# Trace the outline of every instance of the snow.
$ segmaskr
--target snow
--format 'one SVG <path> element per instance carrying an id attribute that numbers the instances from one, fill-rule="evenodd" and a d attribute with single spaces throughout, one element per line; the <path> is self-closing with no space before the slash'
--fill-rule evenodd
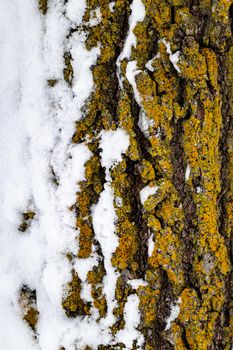
<path id="1" fill-rule="evenodd" d="M 148 256 L 151 257 L 154 250 L 155 242 L 154 244 L 153 236 L 155 235 L 151 234 L 148 241 Z"/>
<path id="2" fill-rule="evenodd" d="M 149 186 L 149 185 L 145 187 L 140 191 L 140 200 L 142 204 L 143 205 L 147 200 L 150 196 L 156 194 L 157 190 L 158 190 L 158 186 Z"/>
<path id="3" fill-rule="evenodd" d="M 116 337 L 118 341 L 124 343 L 126 347 L 126 349 L 132 349 L 133 343 L 136 340 L 139 347 L 140 349 L 142 346 L 144 338 L 142 334 L 136 329 L 140 322 L 140 315 L 138 307 L 139 307 L 139 299 L 137 295 L 133 294 L 128 297 L 125 306 L 124 311 L 125 327 L 117 333 Z"/>
<path id="4" fill-rule="evenodd" d="M 137 86 L 135 78 L 140 72 L 141 74 L 141 70 L 138 70 L 137 65 L 137 61 L 129 61 L 126 68 L 126 77 L 129 82 L 130 83 L 132 87 L 134 92 L 134 96 L 136 100 L 139 105 L 141 104 L 141 98 L 137 88 Z"/>
<path id="5" fill-rule="evenodd" d="M 140 287 L 141 286 L 147 286 L 147 282 L 146 282 L 142 279 L 131 279 L 133 280 L 129 280 L 128 283 L 128 284 L 132 286 L 132 288 L 136 289 Z"/>
<path id="6" fill-rule="evenodd" d="M 137 40 L 135 35 L 133 32 L 134 28 L 136 27 L 137 23 L 143 21 L 144 18 L 146 13 L 145 11 L 145 7 L 142 1 L 140 0 L 133 0 L 133 1 L 130 7 L 131 9 L 131 14 L 129 18 L 129 31 L 124 44 L 123 50 L 119 57 L 118 58 L 119 61 L 121 61 L 125 58 L 129 59 L 131 55 L 131 51 L 133 46 L 135 47 L 137 43 Z"/>
<path id="7" fill-rule="evenodd" d="M 190 176 L 191 169 L 189 165 L 187 165 L 185 173 L 185 181 L 188 181 Z"/>
<path id="8" fill-rule="evenodd" d="M 79 6 L 76 5 L 77 1 L 75 0 L 69 0 L 66 5 L 66 15 L 70 20 L 71 21 L 77 25 L 79 25 L 82 23 L 82 19 L 85 12 L 86 6 L 86 1 L 84 0 L 79 0 Z"/>
<path id="9" fill-rule="evenodd" d="M 142 22 L 144 19 L 146 14 L 145 7 L 142 1 L 143 0 L 133 0 L 132 4 L 130 6 L 131 10 L 131 14 L 129 18 L 129 29 L 128 34 L 124 43 L 123 49 L 116 61 L 117 69 L 117 73 L 120 87 L 122 88 L 123 87 L 121 75 L 121 61 L 125 59 L 130 59 L 132 47 L 136 47 L 137 41 L 135 34 L 134 35 L 133 31 L 136 26 L 138 22 Z"/>
<path id="10" fill-rule="evenodd" d="M 146 114 L 143 110 L 142 107 L 139 114 L 139 118 L 138 125 L 140 129 L 144 135 L 145 137 L 149 137 L 149 130 L 150 126 L 153 126 L 154 122 L 153 120 L 148 118 Z"/>
<path id="11" fill-rule="evenodd" d="M 102 166 L 106 168 L 106 180 L 110 180 L 110 168 L 118 162 L 122 161 L 122 154 L 126 152 L 129 146 L 129 136 L 126 131 L 120 128 L 116 129 L 117 130 L 102 131 L 100 134 L 101 139 L 100 140 L 101 158 L 101 162 Z"/>
<path id="12" fill-rule="evenodd" d="M 115 165 L 122 160 L 122 154 L 126 152 L 129 146 L 129 136 L 124 129 L 119 128 L 115 130 L 102 131 L 100 134 L 101 163 L 106 170 L 106 182 L 104 185 L 104 189 L 101 194 L 98 203 L 92 207 L 92 212 L 93 224 L 95 235 L 101 246 L 104 257 L 104 263 L 106 271 L 106 275 L 104 278 L 104 291 L 106 295 L 108 306 L 108 313 L 106 318 L 103 322 L 104 322 L 105 327 L 110 327 L 114 322 L 115 318 L 113 314 L 113 310 L 116 306 L 115 293 L 116 283 L 118 275 L 116 269 L 112 266 L 111 261 L 112 256 L 118 245 L 118 238 L 115 232 L 115 223 L 117 219 L 114 207 L 114 192 L 111 186 L 111 182 L 110 169 Z"/>
<path id="13" fill-rule="evenodd" d="M 153 58 L 148 61 L 147 62 L 145 65 L 145 66 L 149 71 L 154 72 L 155 70 L 153 66 L 152 65 L 155 59 L 161 58 L 160 57 L 160 53 L 156 54 Z"/>
<path id="14" fill-rule="evenodd" d="M 116 221 L 117 217 L 115 213 L 113 202 L 114 198 L 113 190 L 107 182 L 104 186 L 104 190 L 101 194 L 97 205 L 93 206 L 92 215 L 93 221 L 93 225 L 96 237 L 101 246 L 103 252 L 104 258 L 104 263 L 106 271 L 106 275 L 104 278 L 104 291 L 106 295 L 108 306 L 108 314 L 104 322 L 105 326 L 111 326 L 114 322 L 115 318 L 113 315 L 113 310 L 116 305 L 116 301 L 114 301 L 116 283 L 118 274 L 114 268 L 111 263 L 112 254 L 116 249 L 118 245 L 118 238 L 115 233 L 115 227 L 114 222 Z"/>
<path id="15" fill-rule="evenodd" d="M 92 300 L 90 286 L 87 282 L 87 273 L 98 263 L 95 249 L 88 260 L 75 258 L 72 265 L 65 256 L 69 252 L 76 254 L 78 249 L 75 213 L 70 209 L 74 203 L 79 189 L 79 182 L 85 180 L 85 163 L 93 156 L 85 143 L 73 144 L 71 140 L 75 130 L 75 122 L 83 117 L 82 109 L 94 86 L 91 68 L 95 63 L 100 53 L 100 46 L 95 47 L 90 51 L 86 50 L 84 42 L 87 35 L 80 30 L 69 36 L 69 29 L 81 25 L 86 6 L 85 0 L 73 1 L 50 0 L 48 13 L 44 16 L 38 11 L 38 1 L 2 0 L 0 4 L 0 71 L 1 75 L 0 88 L 0 157 L 1 161 L 0 184 L 0 245 L 1 249 L 0 260 L 1 287 L 0 292 L 0 324 L 1 330 L 0 349 L 39 350 L 56 350 L 63 346 L 68 350 L 89 346 L 95 349 L 101 344 L 109 344 L 112 340 L 109 327 L 114 323 L 113 309 L 116 305 L 115 296 L 115 285 L 118 274 L 111 264 L 111 257 L 118 244 L 118 238 L 115 233 L 116 214 L 114 208 L 114 195 L 111 186 L 110 168 L 121 160 L 129 145 L 129 135 L 122 129 L 100 132 L 101 161 L 106 170 L 106 182 L 97 204 L 92 207 L 93 225 L 96 237 L 100 242 L 105 259 L 106 275 L 104 279 L 104 291 L 107 297 L 108 311 L 106 318 L 98 320 L 98 314 L 95 309 L 90 317 L 71 319 L 67 318 L 61 305 L 65 287 L 70 280 L 72 267 L 77 271 L 82 282 L 82 296 L 87 300 Z M 24 284 L 36 292 L 39 315 L 36 341 L 32 331 L 21 318 L 21 310 L 18 302 L 19 292 Z M 125 307 L 126 327 L 118 336 L 122 338 L 125 333 L 128 346 L 135 339 L 142 339 L 142 335 L 135 329 L 140 321 L 137 296 L 129 296 Z M 70 51 L 73 59 L 74 78 L 70 87 L 63 79 L 64 55 L 65 51 Z M 29 210 L 35 211 L 35 216 L 26 232 L 21 232 L 17 229 L 22 222 L 22 213 Z M 101 19 L 101 11 L 97 8 L 87 26 L 96 25 Z M 143 15 L 137 12 L 140 8 L 140 1 L 134 1 L 132 5 L 138 22 Z M 50 79 L 56 79 L 55 87 L 50 87 L 46 82 Z M 133 17 L 131 23 L 136 23 Z"/>
<path id="16" fill-rule="evenodd" d="M 114 12 L 115 2 L 116 1 L 111 1 L 109 4 L 109 8 L 111 12 Z"/>
<path id="17" fill-rule="evenodd" d="M 178 317 L 180 310 L 179 304 L 181 303 L 181 299 L 180 298 L 175 302 L 177 303 L 172 304 L 171 307 L 171 312 L 169 317 L 167 318 L 166 323 L 165 331 L 169 330 L 171 326 L 171 323 Z"/>
<path id="18" fill-rule="evenodd" d="M 91 11 L 90 14 L 90 19 L 88 23 L 87 24 L 91 27 L 98 25 L 101 21 L 102 18 L 101 11 L 100 7 L 95 8 L 97 9 Z"/>
<path id="19" fill-rule="evenodd" d="M 178 63 L 179 59 L 179 55 L 180 53 L 181 52 L 177 51 L 173 54 L 172 53 L 170 45 L 171 44 L 164 39 L 160 40 L 163 42 L 166 47 L 167 51 L 168 55 L 169 53 L 169 58 L 171 62 L 176 70 L 176 71 L 180 73 L 181 71 L 177 63 Z"/>
<path id="20" fill-rule="evenodd" d="M 62 345 L 69 350 L 74 349 L 76 342 L 96 346 L 109 340 L 107 332 L 103 333 L 95 319 L 87 320 L 76 319 L 72 320 L 67 318 L 61 305 L 64 287 L 71 277 L 71 266 L 66 257 L 67 252 L 77 253 L 75 217 L 69 208 L 74 203 L 79 182 L 85 179 L 84 164 L 90 158 L 91 153 L 85 144 L 73 145 L 71 141 L 75 127 L 74 122 L 82 117 L 81 109 L 93 88 L 93 80 L 90 67 L 96 62 L 99 51 L 98 47 L 89 52 L 84 47 L 82 34 L 72 36 L 67 40 L 69 26 L 80 23 L 85 9 L 85 1 L 68 1 L 65 12 L 63 1 L 51 0 L 46 18 L 39 13 L 37 1 L 26 2 L 1 0 L 0 5 L 0 45 L 1 49 L 0 62 L 1 81 L 0 108 L 1 117 L 0 130 L 0 154 L 1 162 L 0 185 L 0 210 L 1 214 L 0 243 L 1 248 L 0 263 L 1 288 L 0 293 L 0 325 L 1 329 L 0 348 L 8 350 L 16 348 L 22 350 L 28 349 L 56 350 Z M 19 291 L 24 283 L 37 293 L 37 307 L 40 315 L 37 330 L 38 335 L 36 343 L 33 333 L 21 318 L 21 311 L 18 303 Z M 71 89 L 63 79 L 63 53 L 69 46 L 74 58 L 74 81 Z M 88 299 L 88 288 L 85 282 L 87 273 L 96 263 L 95 255 L 82 264 L 81 260 L 76 259 L 74 267 L 82 277 L 84 293 Z M 26 232 L 19 232 L 18 228 L 22 221 L 22 213 L 31 208 L 35 211 L 35 218 Z M 47 86 L 47 79 L 57 79 L 57 84 L 53 87 Z M 55 176 L 57 184 L 52 181 Z"/>

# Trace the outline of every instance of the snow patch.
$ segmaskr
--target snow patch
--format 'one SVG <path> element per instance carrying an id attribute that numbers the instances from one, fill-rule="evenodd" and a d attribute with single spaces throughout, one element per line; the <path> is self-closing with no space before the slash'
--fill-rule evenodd
<path id="1" fill-rule="evenodd" d="M 163 42 L 166 47 L 167 51 L 168 55 L 169 53 L 169 58 L 175 69 L 180 73 L 181 73 L 181 71 L 177 63 L 178 63 L 179 59 L 179 57 L 180 51 L 176 51 L 173 55 L 172 53 L 170 45 L 171 44 L 164 39 L 160 40 Z"/>
<path id="2" fill-rule="evenodd" d="M 118 275 L 114 267 L 112 266 L 111 261 L 112 255 L 116 249 L 118 245 L 118 238 L 115 232 L 115 222 L 117 219 L 113 203 L 114 199 L 114 195 L 113 190 L 107 182 L 104 186 L 104 190 L 101 194 L 97 205 L 94 205 L 92 209 L 93 227 L 94 227 L 95 235 L 101 246 L 104 257 L 104 263 L 106 271 L 106 274 L 104 278 L 104 292 L 106 295 L 108 306 L 108 312 L 107 316 L 103 321 L 106 326 L 111 326 L 115 319 L 113 312 L 114 307 L 116 307 L 115 294 L 115 290 L 117 278 Z"/>
<path id="3" fill-rule="evenodd" d="M 73 22 L 77 25 L 81 25 L 83 16 L 85 12 L 86 6 L 86 0 L 79 0 L 79 6 L 77 6 L 77 1 L 75 0 L 69 0 L 67 4 L 66 5 L 66 16 Z"/>
<path id="4" fill-rule="evenodd" d="M 120 128 L 116 129 L 118 130 L 101 131 L 100 135 L 101 137 L 100 141 L 101 155 L 101 162 L 102 166 L 106 168 L 106 180 L 109 181 L 110 179 L 110 168 L 122 160 L 122 154 L 124 154 L 127 150 L 129 146 L 129 136 L 126 131 Z"/>
<path id="5" fill-rule="evenodd" d="M 121 342 L 125 344 L 127 350 L 128 349 L 132 349 L 133 343 L 136 339 L 138 347 L 141 348 L 144 338 L 142 334 L 136 329 L 138 326 L 140 322 L 139 303 L 139 299 L 137 295 L 134 294 L 129 296 L 125 305 L 124 312 L 125 327 L 116 334 L 116 338 L 118 342 Z"/>
<path id="6" fill-rule="evenodd" d="M 160 53 L 158 53 L 158 54 L 154 56 L 151 60 L 147 61 L 147 64 L 146 62 L 145 66 L 149 71 L 154 72 L 155 70 L 153 66 L 152 65 L 155 60 L 156 59 L 160 58 Z"/>
<path id="7" fill-rule="evenodd" d="M 190 176 L 191 169 L 189 165 L 187 165 L 185 173 L 185 181 L 188 181 Z"/>
<path id="8" fill-rule="evenodd" d="M 151 234 L 148 241 L 148 256 L 151 257 L 153 253 L 155 244 L 153 239 L 154 235 L 152 234 Z"/>
<path id="9" fill-rule="evenodd" d="M 148 118 L 145 112 L 141 109 L 139 114 L 139 118 L 138 125 L 140 129 L 144 135 L 144 136 L 148 138 L 149 136 L 149 130 L 148 130 L 152 125 L 153 127 L 154 122 L 153 120 Z"/>
<path id="10" fill-rule="evenodd" d="M 102 20 L 102 16 L 100 7 L 98 7 L 94 10 L 90 11 L 90 19 L 88 23 L 87 24 L 91 27 L 98 25 L 101 21 Z"/>
<path id="11" fill-rule="evenodd" d="M 143 188 L 140 192 L 140 199 L 143 206 L 144 204 L 150 196 L 156 194 L 157 190 L 158 190 L 158 186 L 147 186 Z"/>
<path id="12" fill-rule="evenodd" d="M 135 78 L 138 74 L 142 72 L 142 71 L 137 68 L 137 61 L 129 61 L 126 68 L 126 77 L 129 82 L 133 88 L 134 94 L 134 96 L 138 104 L 141 105 L 141 98 L 137 88 L 137 86 Z"/>
<path id="13" fill-rule="evenodd" d="M 114 12 L 115 1 L 111 1 L 109 4 L 109 8 L 111 12 Z"/>
<path id="14" fill-rule="evenodd" d="M 179 304 L 181 303 L 181 298 L 179 298 L 176 303 L 171 305 L 171 312 L 169 317 L 167 318 L 166 323 L 165 331 L 169 330 L 171 326 L 171 323 L 178 317 L 180 310 Z"/>
<path id="15" fill-rule="evenodd" d="M 132 286 L 132 288 L 136 289 L 140 287 L 141 286 L 147 286 L 148 284 L 147 282 L 142 279 L 131 279 L 133 280 L 129 280 L 127 283 Z"/>
<path id="16" fill-rule="evenodd" d="M 123 87 L 121 77 L 121 61 L 126 58 L 130 59 L 132 47 L 136 47 L 137 41 L 135 34 L 133 32 L 134 28 L 136 27 L 137 23 L 143 21 L 144 18 L 146 14 L 145 7 L 142 1 L 140 0 L 133 0 L 133 1 L 130 7 L 131 9 L 131 14 L 129 18 L 129 31 L 125 41 L 123 49 L 121 53 L 118 57 L 116 62 L 117 68 L 117 72 L 119 83 L 121 88 Z"/>

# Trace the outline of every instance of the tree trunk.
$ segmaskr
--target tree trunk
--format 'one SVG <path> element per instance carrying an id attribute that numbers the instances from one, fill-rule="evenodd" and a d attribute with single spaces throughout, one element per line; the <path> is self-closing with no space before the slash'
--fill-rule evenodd
<path id="1" fill-rule="evenodd" d="M 119 238 L 119 245 L 113 255 L 112 264 L 119 270 L 115 297 L 119 305 L 113 310 L 116 317 L 113 332 L 125 327 L 123 308 L 129 295 L 135 292 L 140 301 L 140 324 L 138 328 L 144 336 L 146 349 L 230 349 L 232 333 L 231 286 L 230 277 L 231 233 L 231 192 L 232 132 L 230 122 L 232 111 L 232 72 L 231 1 L 223 1 L 154 0 L 148 1 L 115 1 L 112 13 L 107 0 L 98 2 L 89 0 L 84 19 L 89 20 L 90 12 L 99 4 L 103 21 L 89 30 L 86 45 L 89 50 L 100 43 L 101 53 L 92 69 L 95 83 L 95 90 L 87 104 L 84 118 L 78 123 L 73 142 L 81 142 L 88 139 L 89 146 L 93 153 L 93 165 L 89 171 L 77 200 L 78 214 L 78 226 L 81 230 L 79 257 L 84 258 L 89 256 L 92 244 L 99 246 L 90 220 L 89 224 L 90 236 L 82 226 L 83 217 L 87 214 L 80 204 L 86 197 L 89 208 L 98 198 L 105 171 L 101 164 L 101 151 L 97 135 L 103 130 L 115 130 L 120 127 L 128 133 L 130 144 L 125 156 L 111 171 L 111 186 L 114 190 L 115 208 L 117 216 L 116 231 Z M 104 275 L 104 259 L 99 248 L 100 264 L 95 272 L 99 279 Z M 135 288 L 129 287 L 130 279 L 141 279 L 147 283 Z M 135 40 L 127 53 L 125 51 L 130 35 L 135 35 Z M 103 312 L 102 297 L 95 298 L 96 306 Z M 138 20 L 133 26 L 131 19 L 138 9 Z M 148 189 L 147 198 L 142 199 L 142 189 Z M 171 322 L 167 323 L 172 309 L 174 314 Z M 96 287 L 93 282 L 92 289 L 94 296 Z M 148 255 L 149 240 L 151 249 Z"/>
<path id="2" fill-rule="evenodd" d="M 76 349 L 123 349 L 228 350 L 232 349 L 233 328 L 232 295 L 232 130 L 231 119 L 233 108 L 233 81 L 232 0 L 118 0 L 110 2 L 106 0 L 87 0 L 81 24 L 71 20 L 63 55 L 64 60 L 63 75 L 66 86 L 75 94 L 74 89 L 79 60 L 75 58 L 81 46 L 97 58 L 90 64 L 94 87 L 82 106 L 72 139 L 74 145 L 86 145 L 91 155 L 85 163 L 85 179 L 80 181 L 75 189 L 77 201 L 69 208 L 75 216 L 77 235 L 77 254 L 66 252 L 72 276 L 62 300 L 62 305 L 67 318 L 80 320 L 80 325 L 95 319 L 96 324 L 102 324 L 103 331 L 109 334 L 102 342 L 100 335 L 96 346 L 92 341 L 77 341 Z M 39 0 L 38 7 L 45 21 L 51 10 L 49 0 Z M 74 265 L 88 264 L 95 256 L 95 264 L 88 269 L 87 275 L 84 279 Z M 72 19 L 74 15 L 67 10 L 69 1 L 64 1 L 62 16 Z M 48 77 L 49 89 L 53 89 L 57 82 L 56 77 Z M 37 323 L 26 314 L 25 319 L 35 331 Z M 35 291 L 24 286 L 25 295 L 32 295 L 36 303 Z M 84 297 L 84 284 L 90 288 L 91 298 Z M 75 50 L 75 41 L 82 36 L 81 44 Z M 40 310 L 38 306 L 34 315 L 40 320 Z M 63 343 L 61 349 L 70 350 Z M 54 182 L 59 183 L 54 172 Z"/>

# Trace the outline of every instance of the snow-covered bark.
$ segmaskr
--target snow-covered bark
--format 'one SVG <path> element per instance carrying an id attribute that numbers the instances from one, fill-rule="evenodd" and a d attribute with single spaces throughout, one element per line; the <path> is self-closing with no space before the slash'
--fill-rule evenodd
<path id="1" fill-rule="evenodd" d="M 232 323 L 230 280 L 230 253 L 232 210 L 231 164 L 232 160 L 231 120 L 232 110 L 232 10 L 231 1 L 147 0 L 24 0 L 0 0 L 0 155 L 1 161 L 0 184 L 0 349 L 9 350 L 142 349 L 186 349 L 199 350 L 230 349 Z"/>

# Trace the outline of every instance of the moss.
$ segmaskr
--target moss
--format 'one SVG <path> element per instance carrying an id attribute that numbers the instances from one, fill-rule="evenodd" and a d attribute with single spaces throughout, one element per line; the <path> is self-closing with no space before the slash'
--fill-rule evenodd
<path id="1" fill-rule="evenodd" d="M 115 335 L 119 330 L 125 328 L 124 309 L 125 305 L 128 299 L 128 297 L 132 292 L 132 287 L 128 285 L 126 280 L 122 275 L 118 277 L 116 285 L 115 293 L 115 297 L 117 301 L 117 306 L 118 307 L 114 308 L 113 313 L 116 319 L 116 321 L 111 328 L 112 333 Z"/>
<path id="2" fill-rule="evenodd" d="M 157 308 L 160 294 L 161 282 L 161 278 L 158 270 L 156 269 L 152 271 L 149 268 L 146 272 L 146 280 L 148 284 L 147 286 L 140 286 L 137 291 L 138 297 L 139 295 L 140 302 L 139 306 L 141 314 L 143 327 L 147 329 L 148 328 L 152 328 L 155 321 L 157 317 Z"/>
<path id="3" fill-rule="evenodd" d="M 178 238 L 172 231 L 170 227 L 167 228 L 158 232 L 157 232 L 154 238 L 155 242 L 155 246 L 152 255 L 149 259 L 149 263 L 153 268 L 157 268 L 161 266 L 167 272 L 169 280 L 176 286 L 180 289 L 184 283 L 184 275 L 182 269 L 182 262 L 180 254 L 180 243 Z"/>
<path id="4" fill-rule="evenodd" d="M 94 155 L 86 162 L 85 167 L 85 175 L 86 179 L 79 184 L 80 188 L 80 192 L 77 193 L 76 207 L 78 208 L 78 213 L 76 223 L 76 225 L 79 230 L 79 235 L 78 242 L 79 240 L 79 245 L 78 258 L 87 258 L 91 255 L 92 251 L 92 247 L 94 234 L 93 230 L 91 213 L 90 210 L 91 205 L 97 202 L 99 194 L 100 194 L 103 188 L 102 181 L 99 175 L 101 165 L 98 157 Z"/>

